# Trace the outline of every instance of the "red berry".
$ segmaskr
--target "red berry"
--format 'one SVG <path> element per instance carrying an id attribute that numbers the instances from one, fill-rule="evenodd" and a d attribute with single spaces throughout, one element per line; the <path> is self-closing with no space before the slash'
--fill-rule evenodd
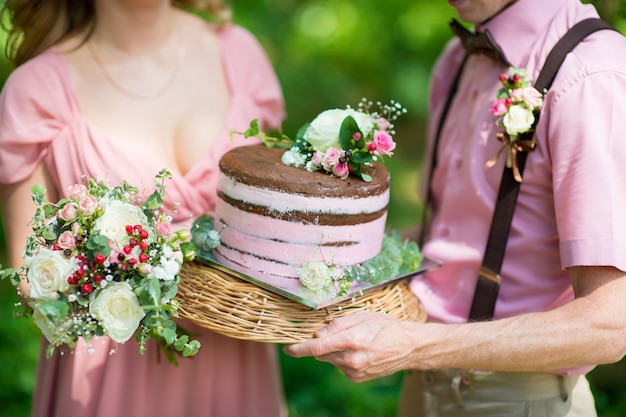
<path id="1" fill-rule="evenodd" d="M 138 224 L 133 226 L 134 231 L 138 231 L 142 230 L 142 226 Z"/>
<path id="2" fill-rule="evenodd" d="M 147 231 L 142 229 L 139 234 L 139 235 L 142 239 L 146 239 L 150 236 L 149 235 Z"/>
<path id="3" fill-rule="evenodd" d="M 136 258 L 129 258 L 128 261 L 129 264 L 134 265 L 138 263 L 136 262 L 138 262 Z"/>
<path id="4" fill-rule="evenodd" d="M 138 244 L 138 240 L 134 238 L 131 238 L 129 241 L 129 245 L 134 246 L 136 246 Z"/>
<path id="5" fill-rule="evenodd" d="M 81 286 L 81 292 L 85 293 L 83 294 L 88 294 L 92 292 L 93 290 L 93 288 L 91 284 L 86 283 Z"/>
<path id="6" fill-rule="evenodd" d="M 96 274 L 93 278 L 93 282 L 97 284 L 103 281 L 104 277 L 100 274 Z"/>
<path id="7" fill-rule="evenodd" d="M 82 268 L 80 268 L 75 272 L 76 276 L 81 278 L 85 276 L 85 270 Z"/>
<path id="8" fill-rule="evenodd" d="M 78 277 L 77 277 L 74 275 L 67 278 L 67 280 L 68 284 L 73 285 L 79 284 L 78 283 Z"/>
<path id="9" fill-rule="evenodd" d="M 139 246 L 142 251 L 146 251 L 148 249 L 148 245 L 147 243 L 142 241 L 139 245 Z"/>
<path id="10" fill-rule="evenodd" d="M 499 79 L 502 83 L 503 82 L 507 81 L 508 77 L 507 78 L 506 74 L 500 74 Z"/>
<path id="11" fill-rule="evenodd" d="M 515 74 L 513 77 L 513 81 L 516 83 L 520 82 L 521 78 L 522 77 L 518 74 Z"/>
<path id="12" fill-rule="evenodd" d="M 97 264 L 103 264 L 105 261 L 105 256 L 102 254 L 99 253 L 95 255 L 94 262 Z"/>
<path id="13" fill-rule="evenodd" d="M 127 245 L 123 247 L 123 252 L 126 254 L 130 254 L 132 251 L 132 247 Z"/>
<path id="14" fill-rule="evenodd" d="M 147 255 L 142 253 L 142 254 L 139 255 L 139 261 L 142 263 L 146 263 L 148 260 L 149 259 Z"/>
<path id="15" fill-rule="evenodd" d="M 133 226 L 131 225 L 127 225 L 126 227 L 125 225 L 125 230 L 128 235 L 132 234 L 133 230 Z"/>

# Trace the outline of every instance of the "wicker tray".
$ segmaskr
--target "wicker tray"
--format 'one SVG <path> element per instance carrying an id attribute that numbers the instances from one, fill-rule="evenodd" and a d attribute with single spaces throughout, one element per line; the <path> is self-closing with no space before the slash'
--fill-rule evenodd
<path id="1" fill-rule="evenodd" d="M 364 310 L 383 312 L 405 321 L 425 321 L 426 315 L 421 305 L 410 290 L 407 281 L 399 281 L 389 285 L 335 305 L 316 310 L 245 281 L 210 266 L 194 262 L 187 262 L 183 265 L 177 298 L 181 301 L 180 315 L 200 326 L 232 338 L 261 342 L 276 343 L 293 343 L 310 339 L 315 331 L 323 327 L 334 318 Z"/>

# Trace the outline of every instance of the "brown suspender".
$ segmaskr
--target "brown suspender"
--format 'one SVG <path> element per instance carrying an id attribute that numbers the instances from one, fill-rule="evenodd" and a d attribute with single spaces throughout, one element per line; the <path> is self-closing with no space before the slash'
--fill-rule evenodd
<path id="1" fill-rule="evenodd" d="M 492 319 L 500 285 L 500 273 L 514 211 L 521 183 L 515 180 L 513 173 L 513 169 L 505 166 L 497 198 L 488 239 L 481 267 L 469 316 L 469 321 L 479 321 Z M 581 41 L 593 32 L 605 29 L 616 30 L 602 19 L 592 18 L 577 22 L 557 43 L 549 54 L 535 84 L 535 88 L 542 92 L 549 89 L 563 61 L 569 52 Z M 436 134 L 429 177 L 429 182 L 436 165 L 436 154 L 441 132 L 452 101 L 457 89 L 460 76 L 467 59 L 464 59 L 447 99 L 438 127 Z M 528 152 L 517 152 L 519 174 L 522 176 Z M 432 198 L 429 184 L 426 210 L 428 210 Z M 531 139 L 532 133 L 519 139 Z M 534 124 L 538 123 L 538 115 Z"/>

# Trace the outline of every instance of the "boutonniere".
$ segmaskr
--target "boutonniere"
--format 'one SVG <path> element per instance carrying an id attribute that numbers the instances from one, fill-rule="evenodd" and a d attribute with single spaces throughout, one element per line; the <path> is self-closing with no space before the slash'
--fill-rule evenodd
<path id="1" fill-rule="evenodd" d="M 532 136 L 543 101 L 543 94 L 531 85 L 531 80 L 527 77 L 525 69 L 518 69 L 511 67 L 508 74 L 500 74 L 500 81 L 502 86 L 497 93 L 496 100 L 491 107 L 491 111 L 496 118 L 496 125 L 505 129 L 497 133 L 497 139 L 504 144 L 493 158 L 485 163 L 485 169 L 492 167 L 496 162 L 502 152 L 507 149 L 506 166 L 513 169 L 514 176 L 518 183 L 522 181 L 517 162 L 517 152 L 525 152 L 533 150 L 536 144 Z"/>

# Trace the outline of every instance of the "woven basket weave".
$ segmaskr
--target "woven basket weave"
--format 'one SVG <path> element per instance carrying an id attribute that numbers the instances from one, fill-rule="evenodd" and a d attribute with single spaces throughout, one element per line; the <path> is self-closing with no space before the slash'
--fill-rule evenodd
<path id="1" fill-rule="evenodd" d="M 332 306 L 316 310 L 235 277 L 227 273 L 209 266 L 195 262 L 185 262 L 181 271 L 181 280 L 177 297 L 181 302 L 180 315 L 200 326 L 232 338 L 261 342 L 289 344 L 310 339 L 315 331 L 323 327 L 334 318 L 364 310 L 383 312 L 404 321 L 425 321 L 427 315 L 409 288 L 406 280 L 400 281 Z"/>

